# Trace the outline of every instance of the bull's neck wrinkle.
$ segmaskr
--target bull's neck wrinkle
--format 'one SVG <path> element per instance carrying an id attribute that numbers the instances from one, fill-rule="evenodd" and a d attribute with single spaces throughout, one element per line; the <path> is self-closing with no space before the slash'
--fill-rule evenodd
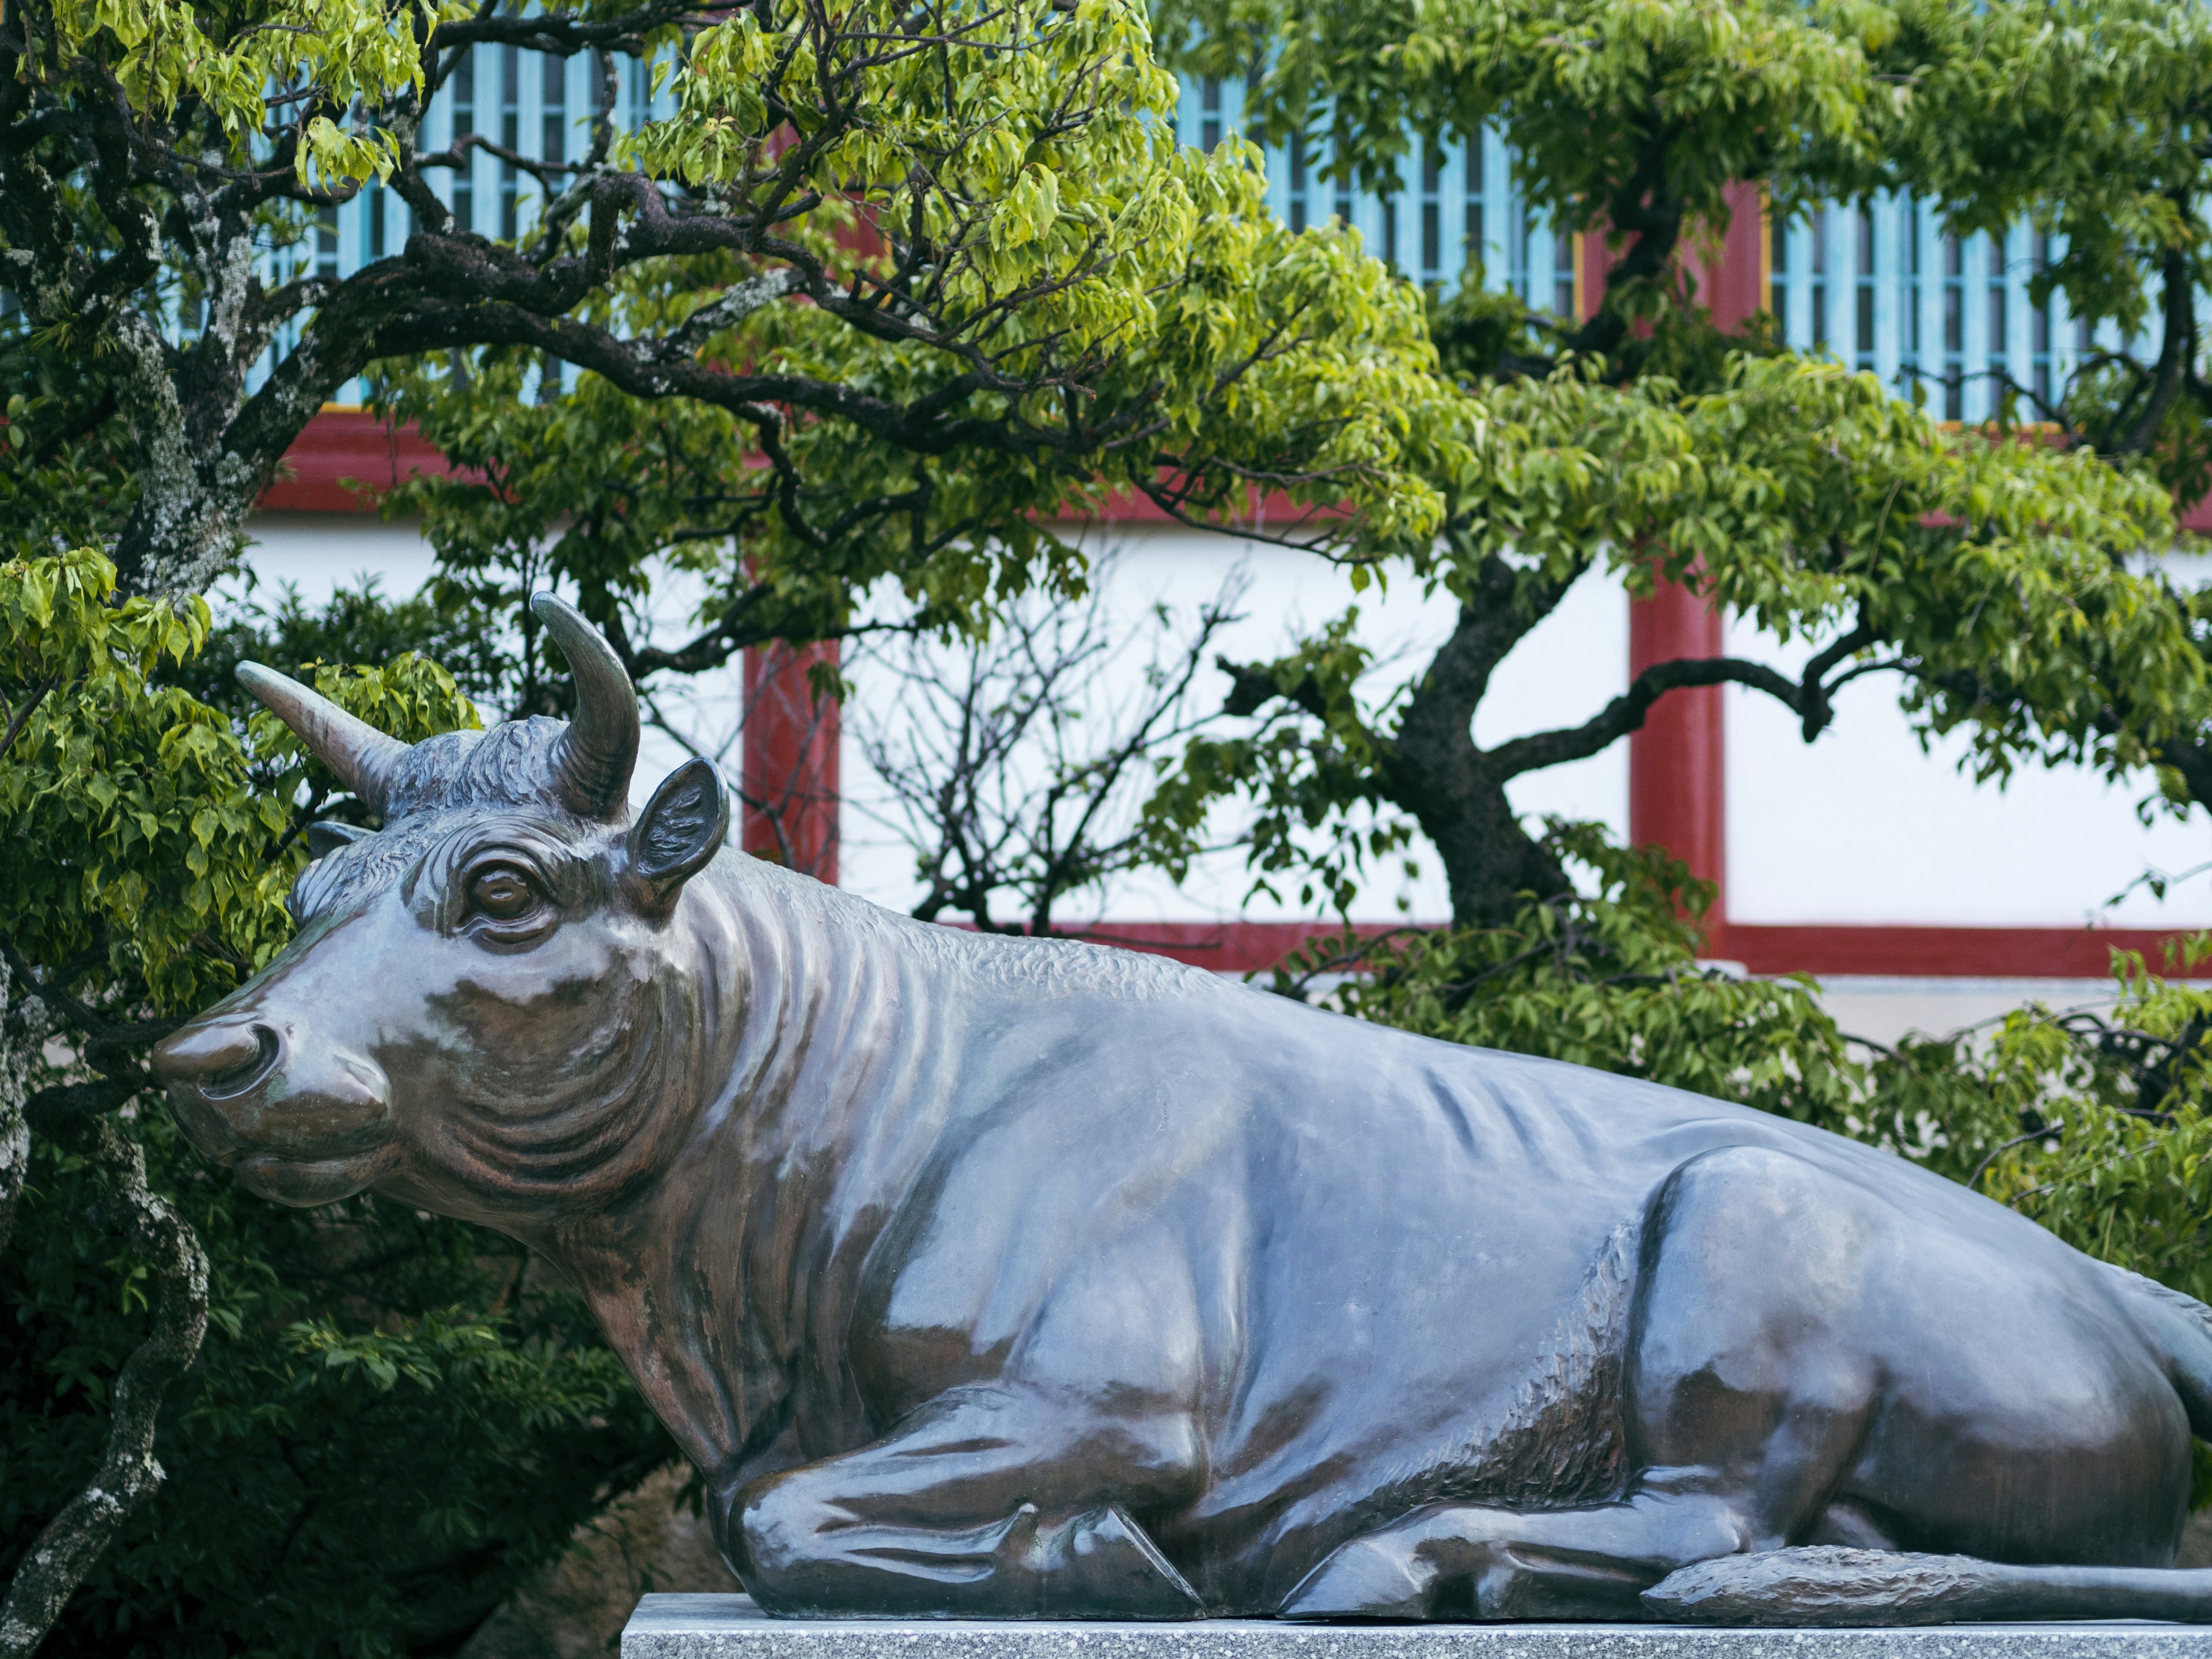
<path id="1" fill-rule="evenodd" d="M 950 1093 L 937 931 L 771 866 L 726 854 L 695 880 L 682 920 L 697 1024 L 689 1036 L 690 1102 L 661 1101 L 654 1115 L 675 1142 L 660 1172 L 638 1200 L 570 1231 L 563 1255 L 592 1296 L 602 1325 L 663 1420 L 701 1466 L 720 1471 L 757 1455 L 760 1425 L 793 1419 L 794 1392 L 836 1391 L 866 1255 L 944 1131 Z"/>

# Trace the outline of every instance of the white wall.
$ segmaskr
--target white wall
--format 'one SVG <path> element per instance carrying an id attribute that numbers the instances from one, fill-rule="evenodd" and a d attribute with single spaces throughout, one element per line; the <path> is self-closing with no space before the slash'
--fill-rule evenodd
<path id="1" fill-rule="evenodd" d="M 311 607 L 326 601 L 341 586 L 353 586 L 363 574 L 379 577 L 382 592 L 392 598 L 416 592 L 434 574 L 434 558 L 415 520 L 387 523 L 370 514 L 264 513 L 250 518 L 246 532 L 252 545 L 245 564 L 259 587 L 255 596 L 264 604 L 274 604 L 278 586 L 290 582 Z M 216 602 L 243 591 L 246 582 L 232 577 L 218 588 Z"/>
<path id="2" fill-rule="evenodd" d="M 1899 706 L 1896 677 L 1876 674 L 1852 683 L 1838 696 L 1834 724 L 1808 746 L 1793 714 L 1769 697 L 1737 687 L 1726 693 L 1728 902 L 1730 920 L 1741 922 L 2063 926 L 2088 923 L 2145 928 L 2212 926 L 2212 872 L 2170 887 L 2163 902 L 2140 885 L 2108 904 L 2148 870 L 2178 875 L 2212 859 L 2212 826 L 2201 809 L 2179 822 L 2162 811 L 2142 823 L 2136 807 L 2154 788 L 2147 774 L 2112 785 L 2083 769 L 2026 766 L 2004 787 L 1977 784 L 1960 766 L 1968 745 L 1960 733 L 1922 747 Z M 1813 647 L 1781 649 L 1740 623 L 1730 623 L 1727 648 L 1796 672 Z M 2208 561 L 2175 561 L 2184 580 L 2202 580 Z"/>

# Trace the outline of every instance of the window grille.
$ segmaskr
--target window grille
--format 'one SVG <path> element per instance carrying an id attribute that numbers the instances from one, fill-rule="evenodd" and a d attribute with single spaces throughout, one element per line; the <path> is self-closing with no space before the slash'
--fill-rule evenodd
<path id="1" fill-rule="evenodd" d="M 463 50 L 451 80 L 453 146 L 459 151 L 465 138 L 474 133 L 476 50 L 472 47 Z M 473 230 L 472 151 L 463 153 L 452 175 L 451 209 L 457 231 L 465 234 Z"/>
<path id="2" fill-rule="evenodd" d="M 1303 233 L 1307 228 L 1307 161 L 1304 134 L 1293 131 L 1286 144 L 1287 177 L 1289 194 L 1288 223 L 1293 234 Z"/>
<path id="3" fill-rule="evenodd" d="M 567 59 L 547 54 L 542 58 L 542 78 L 541 158 L 549 162 L 565 162 L 567 159 L 568 122 L 566 107 Z M 557 184 L 548 187 L 557 190 Z"/>
<path id="4" fill-rule="evenodd" d="M 1854 343 L 1856 369 L 1871 372 L 1875 367 L 1875 232 L 1872 208 L 1863 206 L 1855 216 L 1856 247 Z"/>
<path id="5" fill-rule="evenodd" d="M 1526 202 L 1518 203 L 1511 224 L 1511 239 L 1509 249 L 1509 280 L 1511 290 L 1524 305 L 1533 305 L 1532 279 L 1529 267 L 1532 230 L 1531 216 Z"/>
<path id="6" fill-rule="evenodd" d="M 1899 307 L 1899 370 L 1898 382 L 1900 390 L 1909 390 L 1918 380 L 1922 357 L 1922 228 L 1918 204 L 1908 197 L 1899 204 L 1899 218 L 1901 246 Z"/>
<path id="7" fill-rule="evenodd" d="M 1812 348 L 1816 353 L 1826 348 L 1829 340 L 1826 277 L 1828 273 L 1827 243 L 1828 215 L 1825 208 L 1814 210 L 1811 225 L 1811 295 Z"/>
<path id="8" fill-rule="evenodd" d="M 1442 260 L 1442 212 L 1441 189 L 1445 158 L 1441 151 L 1432 147 L 1425 151 L 1421 179 L 1420 234 L 1419 258 L 1421 276 L 1425 282 L 1440 281 Z"/>
<path id="9" fill-rule="evenodd" d="M 1960 240 L 1955 233 L 1947 233 L 1942 239 L 1943 295 L 1943 352 L 1944 419 L 1954 421 L 1963 420 L 1964 355 L 1964 290 L 1963 252 Z"/>
<path id="10" fill-rule="evenodd" d="M 2053 380 L 2051 360 L 2051 320 L 2048 294 L 2040 303 L 2033 305 L 2031 327 L 2031 378 L 2039 419 L 2048 413 L 2051 403 Z M 2051 261 L 2051 237 L 2039 232 L 2033 240 L 2033 273 L 2039 277 L 2049 270 Z"/>
<path id="11" fill-rule="evenodd" d="M 1223 137 L 1222 104 L 1222 86 L 1218 77 L 1207 77 L 1203 80 L 1201 89 L 1201 148 L 1209 154 L 1217 149 Z"/>
<path id="12" fill-rule="evenodd" d="M 1478 268 L 1486 262 L 1485 218 L 1485 144 L 1482 132 L 1479 129 L 1464 143 L 1463 211 L 1464 260 L 1468 268 Z"/>
<path id="13" fill-rule="evenodd" d="M 2001 234 L 1985 238 L 1987 251 L 1987 353 L 1990 409 L 1994 415 L 2005 390 L 2010 363 L 2008 288 L 2004 237 Z"/>
<path id="14" fill-rule="evenodd" d="M 509 44 L 501 48 L 501 143 L 510 151 L 520 152 L 520 48 Z M 514 161 L 501 159 L 499 175 L 501 236 L 511 240 L 518 234 L 518 170 Z"/>

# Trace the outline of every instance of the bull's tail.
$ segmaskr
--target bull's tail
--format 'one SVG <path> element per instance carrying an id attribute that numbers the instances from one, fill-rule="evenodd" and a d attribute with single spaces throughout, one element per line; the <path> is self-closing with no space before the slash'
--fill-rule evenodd
<path id="1" fill-rule="evenodd" d="M 1988 1562 L 1971 1558 L 1816 1547 L 1715 1558 L 1678 1571 L 1642 1595 L 1650 1615 L 1666 1622 L 1781 1626 L 1914 1626 L 1989 1620 L 2033 1620 L 2125 1618 L 2212 1623 L 2212 1571 L 2090 1566 L 2025 1566 Z"/>

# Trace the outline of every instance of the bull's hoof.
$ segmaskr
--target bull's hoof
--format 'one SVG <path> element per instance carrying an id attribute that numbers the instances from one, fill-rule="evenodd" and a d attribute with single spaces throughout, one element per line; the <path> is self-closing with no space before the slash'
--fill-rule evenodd
<path id="1" fill-rule="evenodd" d="M 1028 1551 L 1042 1592 L 1042 1615 L 1141 1620 L 1188 1620 L 1205 1611 L 1199 1595 L 1138 1525 L 1115 1505 L 1082 1515 L 1062 1528 L 1036 1532 Z"/>
<path id="2" fill-rule="evenodd" d="M 1296 1620 L 1360 1619 L 1419 1620 L 1427 1618 L 1436 1571 L 1419 1558 L 1410 1540 L 1387 1533 L 1353 1540 L 1337 1549 L 1307 1576 L 1279 1612 L 1278 1618 Z"/>

